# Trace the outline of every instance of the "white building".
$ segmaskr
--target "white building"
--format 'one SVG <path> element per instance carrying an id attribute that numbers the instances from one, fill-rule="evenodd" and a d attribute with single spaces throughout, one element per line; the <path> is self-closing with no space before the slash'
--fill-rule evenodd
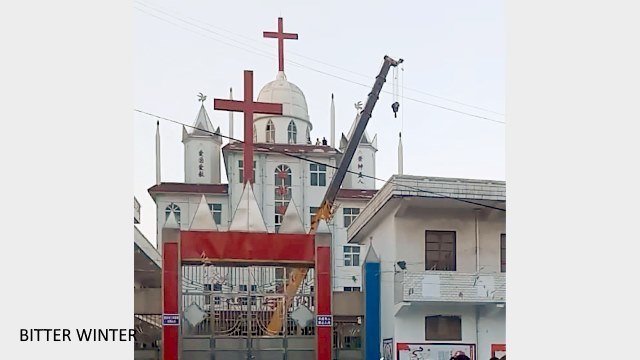
<path id="1" fill-rule="evenodd" d="M 319 145 L 311 141 L 313 126 L 308 111 L 306 99 L 300 88 L 287 80 L 284 72 L 278 72 L 275 80 L 266 84 L 260 91 L 256 101 L 283 104 L 283 115 L 254 115 L 255 166 L 255 182 L 253 187 L 255 195 L 269 232 L 277 231 L 285 209 L 292 198 L 308 230 L 311 218 L 321 203 L 342 154 L 340 150 L 331 146 L 335 141 L 334 134 L 330 134 L 330 143 Z M 214 127 L 203 104 L 200 108 L 193 126 L 206 131 L 183 129 L 184 158 L 185 170 L 183 183 L 171 183 L 161 182 L 158 174 L 157 184 L 148 190 L 157 205 L 157 244 L 162 244 L 162 228 L 169 214 L 173 210 L 182 230 L 188 230 L 203 193 L 206 198 L 215 221 L 221 230 L 227 230 L 243 189 L 243 157 L 241 144 L 232 141 L 223 146 L 223 139 L 219 135 L 219 127 Z M 346 229 L 376 192 L 374 188 L 376 140 L 364 134 L 350 167 L 353 172 L 346 177 L 336 203 L 338 207 L 333 220 L 329 224 L 333 239 L 335 266 L 334 291 L 359 291 L 361 287 L 361 265 L 365 251 L 357 244 L 347 244 Z M 229 184 L 221 184 L 222 158 Z M 332 96 L 331 103 L 331 121 L 333 129 L 336 120 Z M 342 133 L 340 149 L 346 145 L 347 137 Z M 288 156 L 281 153 L 294 154 L 297 158 Z"/>
<path id="2" fill-rule="evenodd" d="M 490 359 L 492 348 L 501 348 L 505 343 L 505 272 L 506 268 L 505 247 L 506 236 L 505 227 L 505 208 L 505 182 L 395 175 L 371 200 L 348 230 L 349 243 L 372 246 L 381 264 L 381 339 L 393 339 L 394 359 L 409 359 L 410 351 L 423 349 L 423 358 L 440 359 L 432 352 L 465 349 L 476 353 L 475 359 Z M 431 357 L 426 356 L 427 351 L 431 352 Z"/>

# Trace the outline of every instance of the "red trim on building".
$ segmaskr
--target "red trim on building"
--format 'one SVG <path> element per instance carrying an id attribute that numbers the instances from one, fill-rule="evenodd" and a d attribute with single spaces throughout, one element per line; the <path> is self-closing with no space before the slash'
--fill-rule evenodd
<path id="1" fill-rule="evenodd" d="M 159 185 L 155 185 L 148 189 L 148 191 L 152 197 L 156 193 L 184 193 L 207 194 L 228 194 L 228 184 L 200 184 L 178 183 L 162 183 Z"/>
<path id="2" fill-rule="evenodd" d="M 300 144 L 283 144 L 261 143 L 254 143 L 254 152 L 274 152 L 272 151 L 283 152 L 293 154 L 305 154 L 328 155 L 342 154 L 338 150 L 329 146 Z M 243 151 L 243 144 L 235 142 L 226 145 L 221 149 L 224 151 Z"/>
<path id="3" fill-rule="evenodd" d="M 182 261 L 189 262 L 197 261 L 228 262 L 248 262 L 302 264 L 313 265 L 314 261 L 314 236 L 306 234 L 285 234 L 263 233 L 233 232 L 214 232 L 182 231 L 181 236 L 181 245 L 180 252 Z"/>

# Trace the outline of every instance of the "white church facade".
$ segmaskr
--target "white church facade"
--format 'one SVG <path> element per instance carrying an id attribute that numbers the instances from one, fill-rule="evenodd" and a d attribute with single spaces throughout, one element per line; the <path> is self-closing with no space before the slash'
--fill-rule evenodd
<path id="1" fill-rule="evenodd" d="M 254 115 L 254 179 L 253 190 L 269 233 L 278 231 L 284 212 L 291 200 L 295 204 L 307 231 L 310 226 L 311 218 L 322 201 L 328 186 L 341 159 L 342 151 L 353 129 L 346 136 L 342 134 L 339 147 L 335 148 L 335 134 L 331 134 L 325 144 L 312 142 L 312 125 L 308 111 L 306 99 L 299 87 L 288 81 L 283 71 L 279 71 L 275 80 L 265 85 L 258 94 L 257 101 L 283 104 L 283 115 Z M 200 108 L 192 129 L 183 127 L 182 141 L 184 145 L 184 182 L 162 182 L 159 174 L 160 160 L 157 159 L 157 183 L 148 190 L 156 204 L 157 218 L 157 243 L 162 244 L 162 228 L 168 216 L 173 211 L 182 230 L 188 230 L 203 194 L 217 225 L 221 230 L 227 230 L 243 192 L 243 156 L 241 143 L 226 140 L 220 134 L 220 128 L 214 126 L 203 104 Z M 328 224 L 333 237 L 334 259 L 334 291 L 361 291 L 361 274 L 360 267 L 365 251 L 359 244 L 347 244 L 346 230 L 375 193 L 375 155 L 377 151 L 376 139 L 364 134 L 350 166 L 351 173 L 347 174 L 337 198 L 335 215 L 332 221 Z M 331 103 L 331 123 L 334 130 L 336 119 L 332 96 Z M 225 171 L 229 183 L 221 184 L 221 171 Z M 230 138 L 233 133 L 233 121 L 230 114 Z"/>
<path id="2" fill-rule="evenodd" d="M 501 357 L 505 354 L 506 264 L 505 182 L 499 181 L 475 180 L 394 175 L 366 206 L 348 229 L 349 243 L 370 246 L 380 264 L 381 291 L 380 296 L 381 319 L 380 323 L 381 337 L 392 354 L 385 354 L 385 358 L 404 360 L 417 358 L 432 359 L 450 358 L 452 352 L 463 351 L 473 359 L 488 359 L 493 356 Z"/>

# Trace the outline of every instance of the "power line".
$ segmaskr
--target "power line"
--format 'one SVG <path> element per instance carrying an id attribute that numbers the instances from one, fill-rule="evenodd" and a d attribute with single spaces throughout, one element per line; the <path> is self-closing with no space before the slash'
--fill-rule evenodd
<path id="1" fill-rule="evenodd" d="M 507 211 L 505 209 L 468 200 L 453 197 L 443 194 L 426 190 L 395 182 L 378 178 L 373 176 L 366 175 L 348 170 L 347 173 L 349 173 L 387 183 L 391 183 L 397 186 L 401 186 L 421 193 L 427 193 L 441 197 L 450 199 L 500 211 Z M 176 120 L 170 119 L 146 112 L 135 108 L 134 111 L 159 119 L 167 121 L 217 136 L 244 144 L 244 141 L 193 126 L 185 124 Z M 254 145 L 254 149 L 262 150 L 267 152 L 276 153 L 295 158 L 307 162 L 325 166 L 337 170 L 338 167 L 285 152 Z"/>
<path id="2" fill-rule="evenodd" d="M 226 38 L 231 41 L 235 42 L 247 47 L 252 47 L 253 50 L 248 49 L 231 44 L 220 39 L 206 36 L 208 38 L 222 43 L 229 46 L 253 53 L 254 54 L 268 58 L 272 58 L 272 56 L 252 46 L 233 39 L 230 39 L 226 36 L 166 12 L 159 10 L 140 2 L 136 2 L 147 7 L 207 32 Z M 405 97 L 405 99 L 412 101 L 465 115 L 498 123 L 504 124 L 506 122 L 467 112 L 409 97 Z M 371 86 L 340 76 L 336 75 L 290 60 L 285 60 L 287 63 L 347 82 L 368 88 Z M 405 89 L 410 90 L 430 96 L 438 98 L 481 110 L 490 112 L 500 115 L 505 115 L 500 113 L 490 110 L 467 104 L 435 95 L 422 91 L 405 87 Z M 194 32 L 188 29 L 135 6 L 136 10 L 180 28 L 192 32 Z M 361 74 L 336 66 L 316 60 L 312 60 L 320 63 L 365 77 L 369 78 L 371 77 Z M 382 91 L 382 93 L 393 94 L 388 91 Z M 203 36 L 205 35 L 196 32 L 196 34 Z M 301 57 L 308 58 L 302 55 L 297 55 Z M 261 53 L 255 52 L 260 51 Z"/>

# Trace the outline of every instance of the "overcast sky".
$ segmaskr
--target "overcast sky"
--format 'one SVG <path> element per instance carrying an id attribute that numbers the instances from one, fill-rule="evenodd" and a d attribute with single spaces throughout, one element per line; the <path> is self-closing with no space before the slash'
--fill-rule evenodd
<path id="1" fill-rule="evenodd" d="M 284 64 L 287 78 L 301 88 L 306 97 L 313 128 L 311 139 L 329 137 L 330 96 L 334 92 L 336 104 L 336 139 L 349 130 L 355 114 L 354 102 L 365 101 L 385 55 L 406 60 L 400 79 L 404 87 L 398 119 L 393 117 L 391 94 L 382 94 L 367 128 L 369 135 L 378 134 L 377 178 L 387 179 L 397 172 L 398 133 L 403 129 L 404 173 L 414 175 L 505 180 L 505 33 L 504 0 L 468 1 L 299 1 L 271 1 L 263 0 L 214 2 L 202 0 L 134 0 L 134 104 L 137 109 L 192 125 L 199 109 L 197 93 L 207 94 L 205 105 L 214 126 L 220 126 L 222 133 L 228 136 L 228 113 L 213 110 L 213 98 L 228 98 L 229 87 L 233 87 L 237 98 L 242 92 L 243 70 L 254 70 L 254 97 L 264 84 L 275 79 L 277 71 L 277 40 L 262 38 L 262 31 L 277 31 L 277 17 L 284 17 L 284 31 L 299 33 L 299 40 L 285 40 L 285 60 L 296 62 Z M 146 190 L 155 184 L 155 118 L 133 112 L 135 144 L 135 195 L 142 206 L 142 223 L 138 226 L 151 242 L 155 244 L 155 204 Z M 162 181 L 184 181 L 181 126 L 161 120 Z M 241 115 L 237 114 L 233 135 L 242 138 Z M 382 91 L 393 91 L 392 72 Z"/>

